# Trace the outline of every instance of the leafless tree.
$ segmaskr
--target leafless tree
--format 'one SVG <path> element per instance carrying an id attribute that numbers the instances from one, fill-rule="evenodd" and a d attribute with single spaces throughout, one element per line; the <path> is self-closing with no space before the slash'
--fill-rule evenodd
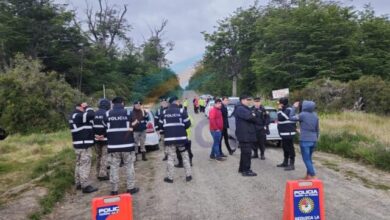
<path id="1" fill-rule="evenodd" d="M 112 52 L 115 49 L 117 41 L 121 40 L 126 42 L 130 40 L 127 34 L 131 29 L 131 26 L 127 22 L 125 18 L 127 11 L 127 5 L 124 5 L 122 9 L 114 5 L 109 5 L 107 0 L 98 0 L 99 8 L 96 10 L 87 2 L 86 16 L 87 18 L 86 22 L 88 27 L 87 36 L 89 40 L 95 44 L 100 47 L 108 53 Z"/>

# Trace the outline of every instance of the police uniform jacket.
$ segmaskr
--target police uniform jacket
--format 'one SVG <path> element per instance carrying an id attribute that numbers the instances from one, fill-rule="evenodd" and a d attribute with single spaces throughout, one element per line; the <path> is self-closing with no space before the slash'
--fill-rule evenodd
<path id="1" fill-rule="evenodd" d="M 93 121 L 95 114 L 93 110 L 94 109 L 89 108 L 84 112 L 76 109 L 71 115 L 69 119 L 69 126 L 71 130 L 72 135 L 73 145 L 75 149 L 86 149 L 92 146 L 94 143 Z"/>
<path id="2" fill-rule="evenodd" d="M 252 110 L 256 116 L 256 131 L 261 131 L 265 130 L 266 126 L 267 128 L 270 122 L 270 119 L 268 114 L 266 110 L 263 106 L 261 106 L 258 108 L 257 109 L 254 105 L 252 108 Z"/>
<path id="3" fill-rule="evenodd" d="M 293 108 L 289 107 L 285 107 L 281 109 L 280 108 L 277 114 L 278 116 L 278 127 L 279 135 L 280 135 L 282 139 L 293 139 L 296 134 L 296 122 L 290 121 L 290 117 L 294 116 L 295 115 L 295 111 Z"/>
<path id="4" fill-rule="evenodd" d="M 184 145 L 188 142 L 186 130 L 191 126 L 191 122 L 186 111 L 182 108 L 175 104 L 171 104 L 168 108 L 164 110 L 159 120 L 159 126 L 161 126 L 164 132 L 164 141 L 165 145 Z"/>
<path id="5" fill-rule="evenodd" d="M 248 107 L 244 105 L 240 104 L 238 105 L 237 105 L 234 113 L 236 124 L 236 129 L 235 131 L 238 142 L 243 143 L 257 142 L 256 131 L 256 117 L 254 112 Z"/>
<path id="6" fill-rule="evenodd" d="M 104 109 L 99 109 L 99 110 L 95 112 L 94 124 L 93 125 L 94 134 L 97 135 L 101 136 L 101 135 L 105 136 L 103 140 L 97 140 L 95 136 L 95 142 L 102 145 L 107 145 L 107 137 L 106 128 L 104 125 L 104 116 L 105 116 L 107 111 Z"/>
<path id="7" fill-rule="evenodd" d="M 112 110 L 106 112 L 104 119 L 104 123 L 107 129 L 107 138 L 108 146 L 107 144 L 108 153 L 119 152 L 130 152 L 135 150 L 134 140 L 133 133 L 130 129 L 131 128 L 130 117 L 127 112 L 121 104 L 115 104 Z"/>
<path id="8" fill-rule="evenodd" d="M 156 131 L 160 131 L 160 134 L 164 134 L 164 132 L 162 128 L 159 124 L 159 120 L 163 112 L 166 108 L 160 107 L 156 112 L 154 118 L 155 116 L 154 121 Z"/>

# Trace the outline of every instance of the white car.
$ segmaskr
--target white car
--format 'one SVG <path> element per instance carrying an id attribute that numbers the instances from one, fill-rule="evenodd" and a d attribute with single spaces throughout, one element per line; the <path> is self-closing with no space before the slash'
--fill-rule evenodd
<path id="1" fill-rule="evenodd" d="M 208 119 L 209 117 L 209 113 L 212 107 L 214 106 L 215 102 L 214 100 L 210 100 L 206 106 L 205 109 L 205 115 Z"/>
<path id="2" fill-rule="evenodd" d="M 146 109 L 145 110 L 149 116 L 149 120 L 147 123 L 145 146 L 147 151 L 159 150 L 159 143 L 160 135 L 156 132 L 154 122 L 154 115 L 150 110 Z M 129 115 L 130 115 L 133 109 L 133 107 L 125 107 Z"/>

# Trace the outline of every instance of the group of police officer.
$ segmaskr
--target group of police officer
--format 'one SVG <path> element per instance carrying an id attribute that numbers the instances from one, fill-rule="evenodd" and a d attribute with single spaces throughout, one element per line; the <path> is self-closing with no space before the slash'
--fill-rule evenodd
<path id="1" fill-rule="evenodd" d="M 72 134 L 73 144 L 76 154 L 75 180 L 76 188 L 84 193 L 90 193 L 99 190 L 90 184 L 89 179 L 92 157 L 92 148 L 95 146 L 97 157 L 97 169 L 98 179 L 102 181 L 106 180 L 110 180 L 111 184 L 111 195 L 117 195 L 119 188 L 119 168 L 124 165 L 127 176 L 127 193 L 134 194 L 138 192 L 139 188 L 135 187 L 135 175 L 134 164 L 137 159 L 137 153 L 140 151 L 142 155 L 142 160 L 146 161 L 145 151 L 146 124 L 149 120 L 149 114 L 141 108 L 142 103 L 138 101 L 134 103 L 134 107 L 130 114 L 125 108 L 124 98 L 116 97 L 111 102 L 106 99 L 100 100 L 99 104 L 99 108 L 96 112 L 85 103 L 78 103 L 75 108 L 74 112 L 70 115 L 69 124 Z M 173 183 L 174 167 L 174 157 L 178 151 L 185 170 L 187 182 L 192 180 L 191 169 L 191 161 L 188 152 L 188 141 L 186 129 L 191 126 L 191 122 L 186 110 L 180 105 L 178 97 L 170 97 L 169 106 L 166 99 L 162 100 L 161 108 L 157 111 L 155 120 L 156 130 L 160 132 L 162 143 L 164 147 L 165 159 L 167 162 L 167 175 L 164 181 L 168 183 Z"/>
<path id="2" fill-rule="evenodd" d="M 142 160 L 146 161 L 145 148 L 146 125 L 149 115 L 141 107 L 142 103 L 138 101 L 134 103 L 134 110 L 130 113 L 124 107 L 124 98 L 116 97 L 111 101 L 104 99 L 99 101 L 99 108 L 96 112 L 85 103 L 79 103 L 70 117 L 69 122 L 76 154 L 75 180 L 76 188 L 84 193 L 90 193 L 99 190 L 90 184 L 89 178 L 92 156 L 92 149 L 94 145 L 97 155 L 97 174 L 99 181 L 110 180 L 111 184 L 111 195 L 117 195 L 119 188 L 119 167 L 124 165 L 127 175 L 127 193 L 134 194 L 138 192 L 139 188 L 135 187 L 135 177 L 134 164 L 137 159 L 137 154 L 140 150 L 142 156 Z M 179 99 L 174 96 L 167 100 L 162 98 L 160 107 L 154 117 L 156 129 L 160 134 L 161 144 L 164 150 L 164 161 L 167 161 L 167 174 L 163 181 L 173 184 L 174 176 L 174 159 L 176 155 L 185 171 L 187 182 L 192 180 L 192 155 L 187 130 L 191 125 L 191 121 L 186 109 L 180 103 Z M 241 151 L 239 171 L 243 176 L 258 176 L 251 169 L 251 158 L 265 159 L 265 146 L 266 136 L 269 132 L 270 119 L 267 112 L 261 104 L 260 98 L 255 98 L 253 107 L 251 108 L 252 98 L 244 95 L 240 97 L 240 102 L 235 108 L 234 114 L 236 122 L 236 135 Z M 284 154 L 284 161 L 276 166 L 290 170 L 294 170 L 295 154 L 293 139 L 296 133 L 296 124 L 288 119 L 294 114 L 293 108 L 288 107 L 288 98 L 279 99 L 278 123 L 278 129 L 281 137 Z M 260 156 L 257 154 L 260 149 Z"/>
<path id="3" fill-rule="evenodd" d="M 236 124 L 236 135 L 241 151 L 240 163 L 238 171 L 244 176 L 257 176 L 257 174 L 251 170 L 251 158 L 259 158 L 258 151 L 260 149 L 260 159 L 265 161 L 265 146 L 266 136 L 269 132 L 270 117 L 265 108 L 261 104 L 260 98 L 255 98 L 254 100 L 249 96 L 244 95 L 240 97 L 240 102 L 236 107 L 234 113 Z M 291 121 L 290 119 L 295 113 L 293 108 L 289 107 L 287 98 L 281 98 L 278 102 L 278 126 L 279 134 L 282 140 L 282 144 L 284 155 L 284 161 L 276 166 L 281 167 L 288 171 L 295 170 L 295 151 L 293 143 L 294 136 L 296 135 L 296 122 Z M 253 100 L 254 102 L 254 106 L 250 107 Z M 252 149 L 254 153 L 252 157 Z"/>

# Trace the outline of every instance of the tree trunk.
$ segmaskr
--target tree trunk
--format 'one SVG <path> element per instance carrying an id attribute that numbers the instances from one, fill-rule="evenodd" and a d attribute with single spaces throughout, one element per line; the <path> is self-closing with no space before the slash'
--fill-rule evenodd
<path id="1" fill-rule="evenodd" d="M 237 96 L 237 76 L 233 76 L 232 85 L 232 96 L 235 97 Z"/>

